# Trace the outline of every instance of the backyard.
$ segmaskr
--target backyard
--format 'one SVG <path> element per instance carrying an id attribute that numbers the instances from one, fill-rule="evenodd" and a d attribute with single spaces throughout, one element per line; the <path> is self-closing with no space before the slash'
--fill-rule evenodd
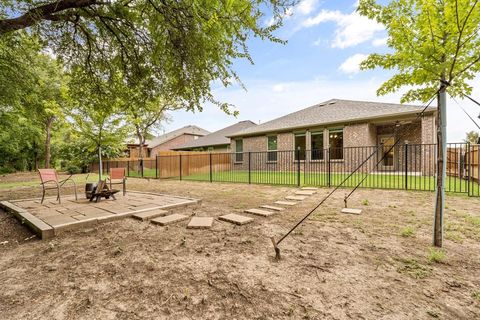
<path id="1" fill-rule="evenodd" d="M 39 240 L 9 214 L 0 211 L 0 281 L 3 287 L 0 293 L 0 313 L 3 319 L 33 318 L 40 319 L 146 319 L 224 318 L 249 319 L 393 319 L 404 318 L 427 319 L 474 319 L 480 317 L 480 240 L 480 199 L 463 195 L 448 195 L 446 207 L 444 249 L 431 248 L 434 192 L 399 191 L 372 189 L 360 189 L 351 197 L 350 206 L 364 210 L 361 215 L 340 214 L 345 191 L 340 190 L 308 220 L 281 244 L 283 260 L 274 261 L 274 251 L 269 238 L 281 236 L 331 189 L 324 188 L 300 203 L 268 218 L 256 217 L 251 224 L 236 226 L 216 220 L 211 230 L 187 230 L 184 223 L 163 227 L 131 219 L 120 220 L 65 233 L 47 241 Z M 201 206 L 175 210 L 173 212 L 217 217 L 227 213 L 241 213 L 246 209 L 272 203 L 294 193 L 296 187 L 129 178 L 128 189 L 164 193 L 203 199 Z M 0 200 L 39 196 L 37 175 L 24 173 L 2 176 L 0 182 Z M 87 176 L 79 175 L 76 179 L 82 187 Z"/>

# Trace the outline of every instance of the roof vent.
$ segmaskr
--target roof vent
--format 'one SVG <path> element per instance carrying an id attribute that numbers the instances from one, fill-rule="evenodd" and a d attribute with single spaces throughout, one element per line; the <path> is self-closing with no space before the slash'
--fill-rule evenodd
<path id="1" fill-rule="evenodd" d="M 318 105 L 320 106 L 325 106 L 325 103 L 321 103 L 321 104 Z"/>
<path id="2" fill-rule="evenodd" d="M 330 105 L 336 103 L 336 101 L 334 100 L 328 103 Z"/>

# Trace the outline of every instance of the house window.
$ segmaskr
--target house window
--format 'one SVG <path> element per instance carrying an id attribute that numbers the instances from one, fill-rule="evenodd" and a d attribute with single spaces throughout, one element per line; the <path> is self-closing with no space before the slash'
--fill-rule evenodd
<path id="1" fill-rule="evenodd" d="M 330 155 L 330 159 L 343 159 L 343 129 L 339 129 L 337 130 L 330 130 L 329 133 Z"/>
<path id="2" fill-rule="evenodd" d="M 235 159 L 236 162 L 243 162 L 243 140 L 241 139 L 237 140 L 235 140 L 235 146 L 236 150 Z"/>
<path id="3" fill-rule="evenodd" d="M 277 160 L 277 136 L 268 136 L 267 139 L 267 161 L 272 162 L 276 162 Z"/>
<path id="4" fill-rule="evenodd" d="M 324 149 L 323 140 L 324 137 L 323 132 L 312 132 L 311 135 L 311 150 L 312 154 L 311 156 L 312 160 L 323 160 Z"/>
<path id="5" fill-rule="evenodd" d="M 295 146 L 294 144 L 295 150 L 295 159 L 296 161 L 301 160 L 305 160 L 306 140 L 306 134 L 304 133 L 300 134 L 295 134 Z"/>

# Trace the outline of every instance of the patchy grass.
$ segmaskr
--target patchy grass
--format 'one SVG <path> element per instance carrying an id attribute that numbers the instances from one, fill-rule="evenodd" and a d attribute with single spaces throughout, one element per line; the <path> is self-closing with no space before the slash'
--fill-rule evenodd
<path id="1" fill-rule="evenodd" d="M 476 301 L 480 302 L 480 290 L 476 290 L 478 291 L 474 291 L 472 294 L 472 296 Z"/>
<path id="2" fill-rule="evenodd" d="M 368 199 L 364 199 L 363 201 L 362 199 L 362 203 L 364 206 L 368 206 L 369 204 L 369 200 Z"/>
<path id="3" fill-rule="evenodd" d="M 409 237 L 413 236 L 413 235 L 415 231 L 413 227 L 409 226 L 407 226 L 402 229 L 400 233 L 402 237 Z"/>
<path id="4" fill-rule="evenodd" d="M 415 279 L 421 279 L 425 278 L 430 274 L 430 270 L 415 259 L 411 258 L 406 258 L 408 259 L 399 258 L 401 259 L 397 259 L 403 264 L 397 269 L 398 272 L 409 275 L 410 276 Z"/>
<path id="5" fill-rule="evenodd" d="M 429 253 L 427 257 L 428 262 L 431 263 L 444 263 L 446 259 L 446 254 L 444 250 L 435 248 L 431 247 L 433 248 L 430 248 Z"/>

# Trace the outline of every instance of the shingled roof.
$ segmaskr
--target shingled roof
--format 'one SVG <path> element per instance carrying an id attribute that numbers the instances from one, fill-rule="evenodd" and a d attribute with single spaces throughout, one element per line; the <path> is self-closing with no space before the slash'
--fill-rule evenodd
<path id="1" fill-rule="evenodd" d="M 264 123 L 259 125 L 242 130 L 228 136 L 233 137 L 248 136 L 272 132 L 276 132 L 289 130 L 306 128 L 315 126 L 332 125 L 373 119 L 378 118 L 385 118 L 413 114 L 419 113 L 425 107 L 421 106 L 398 104 L 360 101 L 333 99 L 315 105 Z M 436 107 L 429 107 L 426 112 L 432 112 L 436 110 Z"/>
<path id="2" fill-rule="evenodd" d="M 173 148 L 175 150 L 181 150 L 197 148 L 208 147 L 213 146 L 226 145 L 230 144 L 230 139 L 226 137 L 236 132 L 256 126 L 256 124 L 249 120 L 244 120 L 246 121 L 241 121 L 235 124 L 204 136 L 193 141 Z"/>
<path id="3" fill-rule="evenodd" d="M 194 125 L 188 125 L 183 127 L 176 130 L 172 131 L 150 140 L 146 141 L 146 146 L 147 144 L 148 148 L 153 148 L 166 142 L 184 134 L 188 134 L 192 135 L 203 136 L 210 134 L 210 132 L 199 127 Z"/>

